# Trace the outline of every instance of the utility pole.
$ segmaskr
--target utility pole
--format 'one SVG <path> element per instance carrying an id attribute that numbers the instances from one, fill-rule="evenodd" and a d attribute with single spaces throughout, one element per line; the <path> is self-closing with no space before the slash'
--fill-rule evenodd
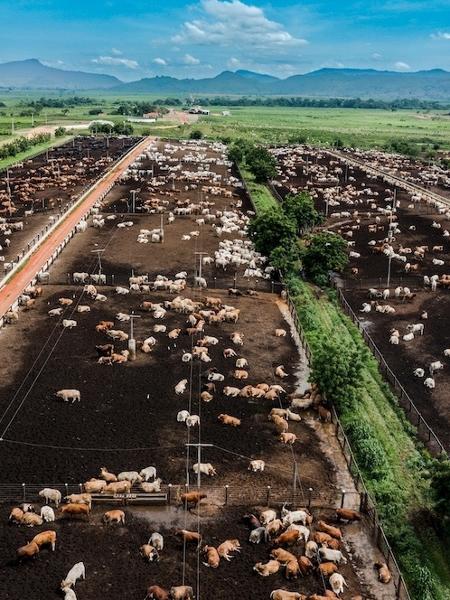
<path id="1" fill-rule="evenodd" d="M 202 256 L 207 255 L 209 254 L 206 252 L 195 252 L 195 256 L 199 256 L 199 264 L 198 277 L 202 278 Z"/>
<path id="2" fill-rule="evenodd" d="M 208 444 L 198 443 L 196 444 L 192 443 L 188 443 L 187 442 L 186 447 L 196 447 L 197 449 L 197 462 L 199 469 L 198 467 L 197 478 L 197 487 L 200 488 L 201 484 L 201 474 L 200 470 L 201 458 L 201 450 L 202 448 L 213 447 L 213 444 Z"/>
<path id="3" fill-rule="evenodd" d="M 387 287 L 388 289 L 390 285 L 391 273 L 391 269 L 392 255 L 389 255 L 388 264 L 388 268 L 387 283 Z"/>
<path id="4" fill-rule="evenodd" d="M 12 214 L 12 200 L 10 184 L 9 173 L 9 168 L 6 168 L 6 182 L 7 190 L 9 201 L 9 215 L 11 218 Z"/>
<path id="5" fill-rule="evenodd" d="M 92 250 L 91 253 L 97 253 L 99 271 L 99 275 L 103 274 L 102 273 L 102 269 L 101 258 L 102 253 L 105 252 L 105 249 L 94 249 L 96 250 Z"/>
<path id="6" fill-rule="evenodd" d="M 129 315 L 130 319 L 130 336 L 128 342 L 128 347 L 130 354 L 131 359 L 134 360 L 136 356 L 136 342 L 134 338 L 134 319 L 137 319 L 142 317 L 139 315 L 131 314 Z"/>
<path id="7" fill-rule="evenodd" d="M 161 238 L 162 243 L 164 240 L 164 213 L 161 213 L 161 222 L 160 224 Z"/>
<path id="8" fill-rule="evenodd" d="M 136 211 L 136 198 L 137 190 L 131 190 L 130 192 L 132 195 L 132 213 L 135 213 Z"/>

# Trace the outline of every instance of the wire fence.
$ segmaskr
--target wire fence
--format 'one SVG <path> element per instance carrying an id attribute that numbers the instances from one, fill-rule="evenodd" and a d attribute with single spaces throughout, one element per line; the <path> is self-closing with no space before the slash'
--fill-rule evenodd
<path id="1" fill-rule="evenodd" d="M 446 448 L 437 435 L 429 425 L 392 370 L 387 363 L 382 353 L 375 343 L 372 338 L 347 301 L 342 290 L 343 289 L 337 288 L 338 297 L 342 308 L 358 328 L 366 342 L 379 364 L 381 372 L 390 384 L 400 403 L 405 409 L 409 419 L 417 428 L 418 434 L 433 454 L 442 455 L 446 453 Z"/>
<path id="2" fill-rule="evenodd" d="M 208 485 L 201 485 L 201 491 L 207 495 L 209 501 L 218 505 L 242 507 L 248 508 L 258 506 L 277 507 L 282 505 L 301 506 L 309 509 L 324 510 L 334 510 L 345 507 L 359 510 L 364 505 L 365 497 L 359 492 L 334 489 L 333 493 L 325 493 L 315 490 L 311 487 L 305 489 L 266 485 L 233 486 L 233 485 L 214 486 Z M 138 485 L 134 486 L 129 493 L 119 494 L 92 494 L 93 504 L 102 502 L 119 503 L 124 505 L 143 504 L 153 504 L 155 500 L 168 505 L 175 506 L 181 504 L 181 494 L 193 490 L 198 491 L 197 484 L 163 484 L 157 492 L 151 493 L 144 493 Z M 43 502 L 43 498 L 38 493 L 46 488 L 60 491 L 62 499 L 71 494 L 83 493 L 84 489 L 83 484 L 65 483 L 46 483 L 40 484 L 19 483 L 15 484 L 0 484 L 0 502 L 10 504 Z"/>
<path id="3" fill-rule="evenodd" d="M 391 571 L 394 579 L 396 592 L 396 600 L 411 600 L 406 584 L 380 521 L 376 505 L 365 485 L 362 474 L 356 460 L 347 437 L 334 407 L 331 407 L 332 423 L 334 424 L 337 438 L 349 470 L 353 478 L 355 487 L 360 499 L 360 510 L 364 515 L 364 520 L 371 534 L 374 541 L 386 560 L 386 563 Z M 311 358 L 311 351 L 300 323 L 295 305 L 287 291 L 285 291 L 289 311 L 297 330 L 308 360 Z"/>

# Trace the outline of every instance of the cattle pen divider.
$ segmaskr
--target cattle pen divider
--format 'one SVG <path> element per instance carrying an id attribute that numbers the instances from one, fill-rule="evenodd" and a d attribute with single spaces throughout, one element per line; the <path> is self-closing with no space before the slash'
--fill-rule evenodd
<path id="1" fill-rule="evenodd" d="M 336 286 L 336 282 L 334 279 L 334 284 L 336 288 L 339 301 L 342 308 L 345 313 L 357 327 L 378 363 L 381 371 L 384 376 L 390 384 L 401 405 L 405 408 L 408 418 L 417 429 L 418 434 L 433 454 L 442 456 L 446 454 L 446 448 L 437 435 L 429 425 L 392 370 L 387 363 L 383 355 L 366 329 L 347 301 L 341 288 Z"/>

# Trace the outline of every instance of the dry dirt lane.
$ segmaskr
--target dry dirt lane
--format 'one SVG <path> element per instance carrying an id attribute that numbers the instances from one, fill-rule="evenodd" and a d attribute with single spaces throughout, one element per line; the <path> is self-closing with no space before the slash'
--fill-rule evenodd
<path id="1" fill-rule="evenodd" d="M 48 238 L 43 241 L 29 258 L 21 270 L 11 277 L 0 291 L 0 318 L 6 313 L 17 298 L 42 268 L 58 247 L 81 219 L 89 211 L 111 184 L 115 182 L 132 162 L 138 157 L 152 139 L 146 138 L 132 149 L 119 164 L 112 168 L 103 180 L 96 184 L 92 191 L 86 195 L 82 202 L 73 209 Z"/>

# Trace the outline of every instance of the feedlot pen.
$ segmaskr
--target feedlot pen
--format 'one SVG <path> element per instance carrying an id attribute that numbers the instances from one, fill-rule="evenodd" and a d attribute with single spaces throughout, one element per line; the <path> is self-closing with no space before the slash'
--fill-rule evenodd
<path id="1" fill-rule="evenodd" d="M 413 423 L 419 427 L 419 432 L 434 453 L 450 450 L 450 407 L 448 391 L 450 384 L 450 337 L 446 325 L 450 308 L 450 291 L 444 277 L 450 274 L 450 210 L 447 197 L 439 204 L 397 188 L 380 177 L 366 172 L 363 167 L 345 164 L 345 159 L 314 149 L 301 146 L 272 150 L 277 155 L 279 172 L 275 187 L 283 199 L 288 193 L 305 190 L 312 194 L 317 208 L 327 216 L 322 228 L 342 235 L 348 242 L 350 259 L 348 267 L 338 282 L 344 301 L 344 308 L 362 330 L 381 365 L 382 370 L 386 372 L 385 364 L 391 369 L 387 376 L 395 388 Z M 425 382 L 430 375 L 430 364 L 440 362 L 441 366 L 433 375 L 434 387 L 426 387 Z M 416 334 L 413 340 L 404 339 L 412 326 L 423 324 L 423 335 Z M 383 168 L 397 164 L 399 158 L 386 155 L 383 161 Z M 390 338 L 393 331 L 399 332 L 398 344 L 391 343 Z M 390 261 L 385 251 L 388 245 L 392 247 L 394 256 Z M 448 194 L 448 188 L 435 188 L 442 194 Z M 430 284 L 433 277 L 437 278 L 436 289 Z M 371 304 L 369 312 L 363 312 L 365 304 Z M 381 297 L 386 290 L 388 297 Z M 402 291 L 409 290 L 408 297 Z"/>
<path id="2" fill-rule="evenodd" d="M 199 268 L 198 251 L 213 257 L 220 241 L 243 236 L 224 233 L 220 238 L 211 224 L 197 225 L 195 215 L 165 221 L 164 242 L 137 244 L 138 230 L 158 228 L 161 214 L 108 212 L 117 200 L 117 190 L 113 189 L 101 209 L 105 224 L 76 235 L 51 268 L 51 281 L 31 311 L 21 312 L 19 322 L 2 330 L 0 412 L 0 494 L 6 489 L 18 490 L 0 510 L 0 582 L 3 600 L 59 598 L 58 584 L 75 561 L 85 561 L 87 578 L 76 587 L 78 598 L 95 600 L 107 592 L 110 599 L 143 598 L 148 585 L 192 585 L 198 599 L 217 600 L 240 598 L 268 598 L 272 589 L 283 588 L 308 594 L 323 593 L 327 582 L 315 572 L 305 578 L 287 580 L 281 572 L 264 579 L 252 571 L 254 563 L 268 561 L 272 544 L 248 544 L 249 529 L 241 522 L 246 511 L 258 513 L 269 504 L 278 511 L 284 501 L 291 502 L 295 484 L 295 508 L 311 504 L 314 532 L 319 518 L 335 524 L 334 506 L 359 507 L 359 501 L 331 425 L 319 422 L 315 411 L 302 411 L 300 422 L 289 421 L 289 431 L 298 436 L 294 445 L 282 444 L 268 415 L 271 409 L 289 405 L 284 393 L 276 400 L 225 396 L 223 387 L 262 383 L 282 385 L 288 393 L 307 387 L 307 367 L 292 337 L 285 304 L 271 290 L 271 279 L 245 278 L 245 266 L 225 270 L 212 264 L 204 264 L 203 275 L 210 284 L 215 278 L 215 290 L 192 287 Z M 50 528 L 58 532 L 56 553 L 44 549 L 35 561 L 18 565 L 14 559 L 16 548 L 31 539 L 30 530 L 7 524 L 9 509 L 24 497 L 38 504 L 37 490 L 57 480 L 62 491 L 74 492 L 104 466 L 114 473 L 145 468 L 154 465 L 164 493 L 172 483 L 171 506 L 157 508 L 126 506 L 126 525 L 108 528 L 101 523 L 102 510 L 95 505 L 89 521 L 63 518 L 57 511 L 57 522 L 35 528 L 31 534 Z M 363 522 L 342 526 L 344 538 L 341 547 L 349 563 L 338 568 L 348 583 L 343 600 L 362 593 L 365 599 L 395 598 L 394 588 L 377 583 L 373 564 L 379 557 Z M 240 309 L 238 323 L 206 324 L 203 334 L 186 335 L 187 315 L 169 308 L 163 318 L 156 319 L 152 311 L 141 309 L 142 301 L 161 304 L 179 295 L 203 304 L 207 295 Z M 152 282 L 158 274 L 173 278 L 180 270 L 187 271 L 187 287 L 179 294 L 153 290 L 122 295 L 111 285 L 96 287 L 107 301 L 93 300 L 81 285 L 73 284 L 73 272 L 98 273 L 97 250 L 101 250 L 102 271 L 116 285 L 127 286 L 129 275 L 147 274 Z M 131 334 L 130 323 L 116 321 L 118 313 L 138 315 L 133 324 L 137 348 L 136 360 L 110 365 L 99 364 L 95 346 L 112 342 L 106 333 L 95 330 L 99 321 L 114 321 L 114 329 Z M 226 539 L 239 538 L 243 551 L 229 563 L 222 562 L 217 572 L 202 565 L 203 556 L 175 541 L 174 530 L 180 527 L 200 531 L 206 544 L 217 545 Z M 188 482 L 194 490 L 197 478 L 191 467 L 197 462 L 197 450 L 185 444 L 205 443 L 200 460 L 215 467 L 216 477 L 201 476 L 207 497 L 197 510 L 186 512 L 180 507 L 177 490 Z M 220 146 L 184 145 L 174 148 L 181 163 L 185 154 L 201 153 L 211 160 L 207 167 L 225 175 L 228 171 Z M 212 210 L 247 211 L 250 207 L 240 187 L 223 186 L 236 194 L 231 198 L 221 194 L 211 197 Z M 147 564 L 139 557 L 139 548 L 156 529 L 166 537 L 160 562 Z M 206 334 L 219 340 L 209 347 L 210 363 L 181 361 L 184 354 L 192 353 L 195 341 Z M 209 372 L 224 374 L 209 402 L 199 398 Z M 71 404 L 57 399 L 54 392 L 63 389 L 80 389 L 82 401 Z M 238 381 L 233 374 L 237 357 L 248 359 L 248 381 Z M 200 426 L 188 427 L 176 417 L 182 409 L 200 417 Z M 179 197 L 198 201 L 198 190 L 185 189 L 183 178 L 178 174 Z M 60 317 L 49 317 L 48 311 L 58 307 L 60 297 L 74 300 Z M 227 427 L 217 419 L 223 412 L 241 419 L 240 427 Z M 252 473 L 247 466 L 254 459 L 265 460 L 266 467 L 263 473 Z M 151 353 L 142 352 L 142 342 L 150 336 L 156 338 Z M 236 346 L 229 337 L 235 332 L 240 332 L 244 346 Z M 127 340 L 113 342 L 117 354 L 127 349 Z M 186 378 L 186 391 L 177 395 L 173 387 Z M 233 282 L 243 295 L 228 295 L 228 286 Z M 75 319 L 74 329 L 62 328 L 62 319 Z M 303 541 L 291 549 L 297 556 L 305 552 Z M 288 375 L 283 380 L 274 373 L 281 364 Z M 225 348 L 233 348 L 238 356 L 225 359 Z M 287 337 L 275 337 L 276 328 L 287 329 Z M 166 333 L 179 327 L 182 331 L 176 339 Z M 166 325 L 166 332 L 154 332 L 154 325 Z M 90 312 L 76 312 L 77 306 L 90 306 Z M 167 147 L 158 142 L 158 151 L 164 155 Z M 197 229 L 200 235 L 181 239 Z M 162 191 L 174 188 L 169 180 Z M 185 166 L 192 171 L 196 166 L 189 161 Z M 132 220 L 130 227 L 116 226 Z M 257 290 L 257 295 L 246 294 L 246 290 Z"/>

